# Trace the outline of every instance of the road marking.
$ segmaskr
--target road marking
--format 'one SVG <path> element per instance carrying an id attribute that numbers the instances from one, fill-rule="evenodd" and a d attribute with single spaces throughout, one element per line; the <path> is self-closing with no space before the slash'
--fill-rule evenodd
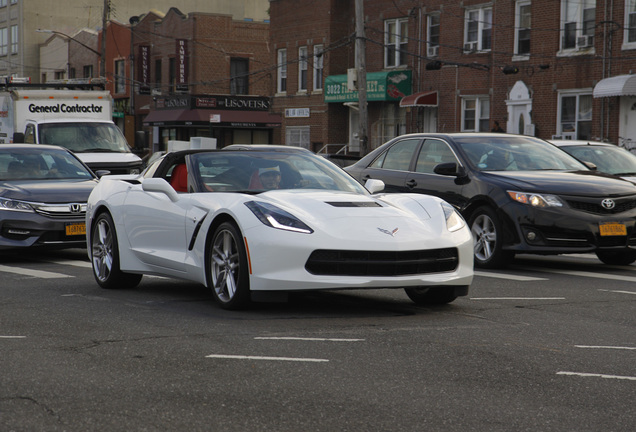
<path id="1" fill-rule="evenodd" d="M 556 374 L 559 375 L 577 376 L 584 377 L 593 377 L 611 379 L 627 380 L 636 381 L 636 377 L 628 376 L 609 375 L 605 374 L 587 373 L 561 371 Z"/>
<path id="2" fill-rule="evenodd" d="M 33 270 L 15 267 L 0 265 L 0 272 L 5 272 L 46 279 L 61 278 L 72 278 L 75 276 L 58 273 L 38 270 Z"/>
<path id="3" fill-rule="evenodd" d="M 517 275 L 491 272 L 475 271 L 473 275 L 484 277 L 497 278 L 502 279 L 506 279 L 520 281 L 534 281 L 549 280 L 546 278 L 532 277 Z"/>
<path id="4" fill-rule="evenodd" d="M 575 276 L 613 280 L 632 282 L 636 282 L 636 277 L 630 276 L 613 275 L 613 274 L 600 273 L 581 271 L 566 270 L 552 269 L 542 268 L 541 271 L 551 273 L 568 275 Z M 526 270 L 530 268 L 525 267 Z"/>
<path id="5" fill-rule="evenodd" d="M 611 346 L 592 346 L 580 345 L 576 345 L 574 346 L 578 348 L 591 349 L 605 349 L 626 350 L 636 350 L 636 347 L 631 347 Z"/>
<path id="6" fill-rule="evenodd" d="M 627 294 L 636 295 L 636 292 L 629 291 L 615 290 L 611 290 L 599 289 L 599 291 L 606 292 L 619 293 L 623 294 Z"/>
<path id="7" fill-rule="evenodd" d="M 71 260 L 67 261 L 63 260 L 45 260 L 45 262 L 54 264 L 63 265 L 67 265 L 76 267 L 87 268 L 91 268 L 92 266 L 91 262 L 84 261 L 78 260 Z"/>
<path id="8" fill-rule="evenodd" d="M 27 337 L 25 336 L 4 336 L 0 335 L 0 339 L 22 339 Z"/>
<path id="9" fill-rule="evenodd" d="M 482 298 L 470 298 L 470 300 L 565 300 L 565 297 L 484 297 Z"/>
<path id="10" fill-rule="evenodd" d="M 206 358 L 234 359 L 245 360 L 255 360 L 278 361 L 283 361 L 306 362 L 327 362 L 330 361 L 326 359 L 304 358 L 275 357 L 259 356 L 253 356 L 231 355 L 213 355 L 215 354 L 206 356 Z"/>
<path id="11" fill-rule="evenodd" d="M 297 337 L 256 337 L 253 339 L 262 340 L 285 340 L 308 341 L 320 341 L 343 342 L 352 342 L 365 341 L 365 339 L 353 339 L 331 338 L 319 338 Z"/>

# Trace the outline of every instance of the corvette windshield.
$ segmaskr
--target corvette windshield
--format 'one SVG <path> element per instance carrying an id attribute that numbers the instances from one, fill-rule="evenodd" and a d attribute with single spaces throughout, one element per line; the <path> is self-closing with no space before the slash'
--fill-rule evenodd
<path id="1" fill-rule="evenodd" d="M 201 190 L 237 192 L 259 192 L 275 189 L 322 189 L 358 193 L 368 193 L 360 184 L 334 164 L 314 154 L 305 152 L 253 151 L 225 151 L 221 152 L 199 153 L 191 155 L 200 184 Z"/>
<path id="2" fill-rule="evenodd" d="M 500 138 L 496 137 L 486 136 L 484 137 L 460 137 L 455 139 L 467 155 L 471 163 L 478 169 L 482 171 L 523 171 L 546 170 L 587 170 L 588 168 L 577 160 L 548 142 L 530 137 L 517 136 L 513 137 L 505 136 Z"/>

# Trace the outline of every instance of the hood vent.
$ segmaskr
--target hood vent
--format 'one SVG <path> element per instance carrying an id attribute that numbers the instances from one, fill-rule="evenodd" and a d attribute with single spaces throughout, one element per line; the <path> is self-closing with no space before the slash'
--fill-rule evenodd
<path id="1" fill-rule="evenodd" d="M 378 203 L 373 201 L 355 202 L 342 202 L 338 201 L 340 202 L 327 202 L 325 203 L 335 207 L 344 208 L 370 207 L 381 207 L 383 206 Z"/>

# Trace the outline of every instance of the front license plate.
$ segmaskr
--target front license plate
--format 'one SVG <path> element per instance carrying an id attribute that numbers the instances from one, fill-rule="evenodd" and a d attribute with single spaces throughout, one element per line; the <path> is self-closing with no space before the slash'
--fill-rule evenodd
<path id="1" fill-rule="evenodd" d="M 622 223 L 599 223 L 600 233 L 601 236 L 626 236 L 627 234 L 626 225 Z"/>
<path id="2" fill-rule="evenodd" d="M 85 235 L 86 233 L 86 228 L 85 223 L 74 223 L 70 224 L 67 224 L 65 227 L 66 235 L 70 236 L 75 235 Z"/>

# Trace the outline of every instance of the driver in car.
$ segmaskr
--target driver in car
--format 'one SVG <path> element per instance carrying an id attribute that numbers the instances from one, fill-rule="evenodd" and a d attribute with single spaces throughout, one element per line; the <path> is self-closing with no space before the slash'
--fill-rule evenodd
<path id="1" fill-rule="evenodd" d="M 274 189 L 278 189 L 280 185 L 281 178 L 281 174 L 280 169 L 277 165 L 273 167 L 261 168 L 259 170 L 259 178 L 264 189 L 269 190 Z"/>

